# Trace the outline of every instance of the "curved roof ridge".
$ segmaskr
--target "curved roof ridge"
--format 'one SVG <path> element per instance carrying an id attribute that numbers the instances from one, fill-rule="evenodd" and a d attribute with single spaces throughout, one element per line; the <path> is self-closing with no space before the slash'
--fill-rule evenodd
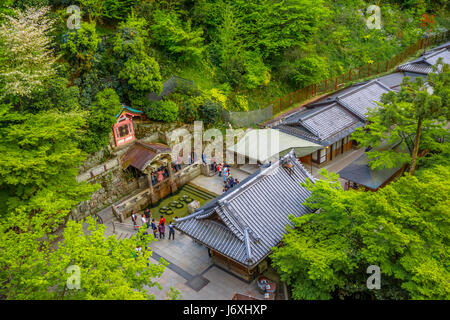
<path id="1" fill-rule="evenodd" d="M 249 227 L 245 227 L 244 230 L 244 242 L 246 251 L 247 259 L 248 262 L 252 262 L 253 258 L 252 254 L 251 247 L 249 240 Z"/>

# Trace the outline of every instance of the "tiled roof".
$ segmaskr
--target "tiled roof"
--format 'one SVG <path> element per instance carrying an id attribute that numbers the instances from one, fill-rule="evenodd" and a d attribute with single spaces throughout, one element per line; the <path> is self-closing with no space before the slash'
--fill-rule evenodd
<path id="1" fill-rule="evenodd" d="M 367 112 L 370 109 L 378 106 L 377 102 L 381 102 L 381 96 L 391 90 L 386 86 L 377 80 L 373 80 L 362 86 L 354 90 L 339 96 L 336 99 L 337 102 L 346 108 L 361 119 L 365 121 Z"/>
<path id="2" fill-rule="evenodd" d="M 398 171 L 405 165 L 401 164 L 393 168 L 371 169 L 369 165 L 370 159 L 369 161 L 368 154 L 370 151 L 363 154 L 358 158 L 343 169 L 338 172 L 341 178 L 364 186 L 374 190 L 378 189 L 382 185 L 386 182 Z M 373 149 L 378 151 L 391 149 L 396 152 L 400 152 L 404 153 L 407 152 L 405 147 L 398 143 L 393 144 L 395 145 L 387 145 Z"/>
<path id="3" fill-rule="evenodd" d="M 135 109 L 125 105 L 122 105 L 122 109 L 116 116 L 117 119 L 125 110 L 131 111 L 133 113 L 139 114 L 143 114 L 143 111 Z"/>
<path id="4" fill-rule="evenodd" d="M 271 248 L 277 245 L 281 240 L 286 231 L 286 225 L 290 224 L 289 215 L 299 216 L 312 212 L 302 203 L 310 196 L 310 192 L 299 184 L 307 179 L 315 180 L 296 158 L 292 151 L 270 166 L 261 168 L 219 197 L 202 207 L 192 214 L 175 220 L 175 228 L 185 233 L 214 250 L 245 266 L 250 267 L 255 265 L 271 252 Z M 288 162 L 289 169 L 283 166 Z"/>
<path id="5" fill-rule="evenodd" d="M 320 111 L 312 114 L 299 120 L 299 123 L 311 132 L 315 134 L 321 140 L 325 140 L 337 133 L 351 126 L 360 121 L 356 117 L 342 107 L 335 103 Z"/>
<path id="6" fill-rule="evenodd" d="M 450 65 L 450 52 L 448 48 L 448 43 L 445 45 L 434 49 L 429 51 L 419 58 L 399 66 L 398 69 L 404 71 L 422 74 L 427 74 L 432 72 L 432 66 L 436 64 L 440 57 L 443 61 L 443 62 Z"/>
<path id="7" fill-rule="evenodd" d="M 334 102 L 330 104 L 316 107 L 299 113 L 291 117 L 284 123 L 275 127 L 277 129 L 285 133 L 325 146 L 329 145 L 350 134 L 357 128 L 365 125 L 361 120 L 343 107 Z"/>
<path id="8" fill-rule="evenodd" d="M 156 156 L 157 154 L 164 153 L 168 153 L 172 150 L 168 146 L 160 143 L 144 143 L 140 141 L 136 141 L 127 151 L 121 158 L 120 160 L 122 167 L 124 170 L 130 166 L 131 166 L 142 171 L 147 167 Z"/>

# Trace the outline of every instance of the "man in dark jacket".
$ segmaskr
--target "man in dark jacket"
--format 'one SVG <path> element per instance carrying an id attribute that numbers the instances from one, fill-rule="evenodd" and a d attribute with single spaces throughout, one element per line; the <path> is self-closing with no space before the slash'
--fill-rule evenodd
<path id="1" fill-rule="evenodd" d="M 175 230 L 172 222 L 171 222 L 168 227 L 169 227 L 169 241 L 171 238 L 172 237 L 174 241 L 175 234 Z"/>

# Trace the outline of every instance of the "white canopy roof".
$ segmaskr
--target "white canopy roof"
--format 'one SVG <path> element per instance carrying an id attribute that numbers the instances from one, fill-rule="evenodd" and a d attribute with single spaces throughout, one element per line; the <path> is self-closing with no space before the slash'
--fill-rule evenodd
<path id="1" fill-rule="evenodd" d="M 322 146 L 314 143 L 285 133 L 278 130 L 267 128 L 269 129 L 257 129 L 247 132 L 243 138 L 238 141 L 238 143 L 231 147 L 227 148 L 227 151 L 235 152 L 239 155 L 245 156 L 251 159 L 256 160 L 262 163 L 272 160 L 276 161 L 280 157 L 286 155 L 289 151 L 293 149 L 297 157 L 305 156 L 317 150 L 322 148 Z"/>

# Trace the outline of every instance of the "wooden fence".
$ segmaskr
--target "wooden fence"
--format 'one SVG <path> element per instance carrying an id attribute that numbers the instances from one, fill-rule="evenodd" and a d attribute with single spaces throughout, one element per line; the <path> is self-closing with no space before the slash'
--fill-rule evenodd
<path id="1" fill-rule="evenodd" d="M 273 115 L 277 114 L 297 103 L 310 100 L 311 99 L 329 92 L 336 91 L 346 85 L 347 83 L 384 73 L 392 69 L 420 50 L 446 41 L 449 38 L 450 30 L 430 37 L 428 40 L 424 39 L 419 40 L 414 44 L 408 47 L 391 59 L 375 63 L 352 69 L 336 77 L 325 80 L 318 83 L 312 84 L 304 88 L 300 89 L 285 96 L 277 99 L 271 103 L 273 109 Z"/>

